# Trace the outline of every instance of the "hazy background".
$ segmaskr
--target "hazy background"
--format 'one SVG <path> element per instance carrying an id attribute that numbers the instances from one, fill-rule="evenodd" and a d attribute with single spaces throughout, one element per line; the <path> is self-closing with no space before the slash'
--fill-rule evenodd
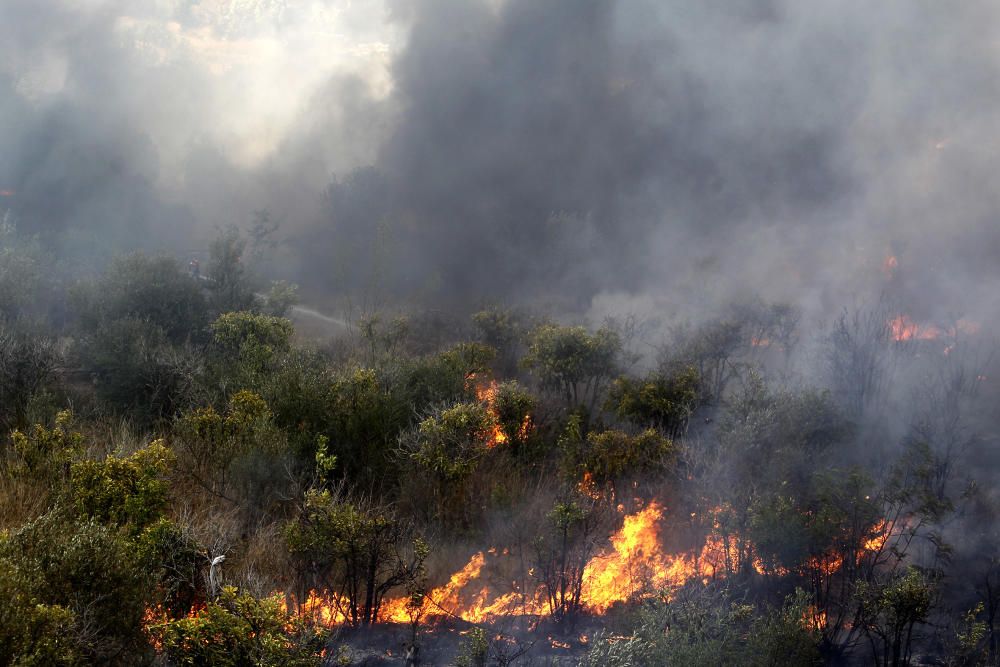
<path id="1" fill-rule="evenodd" d="M 251 225 L 255 211 L 265 210 L 280 224 L 280 244 L 266 272 L 301 283 L 306 301 L 326 306 L 348 295 L 387 302 L 462 308 L 490 300 L 540 303 L 593 318 L 629 311 L 688 317 L 755 294 L 798 304 L 814 317 L 888 290 L 918 321 L 989 320 L 999 311 L 1000 245 L 997 139 L 1000 128 L 1000 6 L 993 2 L 730 0 L 518 0 L 324 1 L 238 0 L 5 0 L 0 5 L 0 208 L 9 208 L 21 231 L 38 234 L 70 256 L 101 259 L 133 247 L 166 248 L 184 258 L 201 252 L 221 225 Z"/>

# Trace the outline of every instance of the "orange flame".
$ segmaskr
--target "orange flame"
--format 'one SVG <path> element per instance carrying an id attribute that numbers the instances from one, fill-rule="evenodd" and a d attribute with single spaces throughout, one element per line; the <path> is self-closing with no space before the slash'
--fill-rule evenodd
<path id="1" fill-rule="evenodd" d="M 487 409 L 492 419 L 491 435 L 487 445 L 491 448 L 504 444 L 508 441 L 508 436 L 503 431 L 498 420 L 498 414 L 495 407 L 498 386 L 496 380 L 490 380 L 489 384 L 476 386 L 476 395 L 478 400 L 487 405 Z"/>
<path id="2" fill-rule="evenodd" d="M 468 384 L 474 384 L 477 400 L 485 404 L 492 421 L 490 436 L 486 446 L 491 449 L 508 442 L 510 437 L 504 431 L 499 422 L 499 415 L 495 406 L 498 392 L 498 384 L 494 378 L 485 383 L 477 382 L 477 374 L 473 373 L 468 377 Z M 527 437 L 533 426 L 531 415 L 526 414 L 517 430 L 517 437 L 523 442 Z"/>
<path id="3" fill-rule="evenodd" d="M 919 325 L 915 323 L 907 316 L 902 315 L 890 321 L 893 339 L 897 341 L 920 340 L 933 340 L 941 337 L 942 331 L 938 327 L 931 325 Z"/>
<path id="4" fill-rule="evenodd" d="M 603 614 L 616 604 L 671 591 L 696 578 L 706 581 L 735 572 L 742 560 L 760 575 L 767 572 L 751 544 L 738 538 L 710 533 L 700 549 L 690 552 L 667 553 L 662 546 L 661 536 L 666 510 L 654 500 L 641 510 L 624 516 L 622 528 L 610 537 L 610 546 L 586 563 L 582 578 L 581 599 L 583 608 L 593 614 Z M 510 592 L 500 594 L 492 590 L 483 577 L 489 560 L 510 557 L 510 551 L 493 549 L 475 553 L 463 567 L 451 575 L 446 583 L 430 591 L 418 601 L 404 595 L 386 600 L 380 610 L 380 620 L 406 624 L 417 618 L 430 619 L 451 616 L 473 623 L 482 623 L 506 616 L 541 616 L 548 613 L 548 601 L 543 583 L 531 591 L 521 589 L 517 582 L 511 583 Z M 311 591 L 304 602 L 298 605 L 298 614 L 326 627 L 347 622 L 345 601 L 335 594 Z M 883 548 L 892 532 L 884 520 L 868 531 L 858 551 L 858 558 Z M 842 567 L 842 558 L 835 553 L 811 559 L 804 565 L 825 576 L 833 576 Z M 822 628 L 826 622 L 823 610 L 810 610 L 807 621 L 813 627 Z M 770 574 L 785 575 L 788 571 L 771 568 Z"/>
<path id="5" fill-rule="evenodd" d="M 662 553 L 659 541 L 659 524 L 663 516 L 663 510 L 655 501 L 636 514 L 626 516 L 621 530 L 611 538 L 612 550 L 593 559 L 585 567 L 583 578 L 582 598 L 591 610 L 602 613 L 615 603 L 629 599 L 647 587 L 662 588 L 668 581 L 685 580 L 694 572 L 687 563 Z"/>
<path id="6" fill-rule="evenodd" d="M 601 492 L 590 471 L 585 471 L 581 480 L 577 486 L 577 490 L 582 494 L 594 500 L 599 500 L 603 497 Z"/>
<path id="7" fill-rule="evenodd" d="M 946 329 L 933 325 L 921 325 L 914 322 L 909 316 L 901 315 L 889 321 L 892 337 L 895 341 L 926 340 L 936 340 L 942 338 L 955 338 L 959 333 L 974 335 L 979 332 L 980 326 L 976 323 L 960 318 L 953 327 Z"/>
<path id="8" fill-rule="evenodd" d="M 878 552 L 882 550 L 887 542 L 892 531 L 888 523 L 885 519 L 881 519 L 876 525 L 872 527 L 862 546 L 862 552 Z"/>
<path id="9" fill-rule="evenodd" d="M 827 626 L 827 611 L 820 609 L 813 605 L 811 605 L 805 610 L 802 621 L 805 628 L 820 631 L 824 630 Z"/>

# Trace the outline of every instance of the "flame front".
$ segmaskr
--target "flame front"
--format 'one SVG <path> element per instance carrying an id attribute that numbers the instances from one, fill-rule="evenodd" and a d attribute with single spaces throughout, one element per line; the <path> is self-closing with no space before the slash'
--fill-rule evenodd
<path id="1" fill-rule="evenodd" d="M 622 527 L 609 538 L 610 545 L 591 559 L 584 567 L 581 592 L 582 608 L 589 613 L 603 614 L 616 604 L 670 591 L 693 579 L 710 580 L 735 572 L 740 563 L 748 563 L 757 574 L 767 573 L 752 544 L 735 536 L 721 536 L 715 530 L 707 536 L 700 549 L 669 554 L 662 546 L 661 531 L 666 522 L 666 509 L 654 500 L 638 511 L 624 517 Z M 516 582 L 511 583 L 510 592 L 499 594 L 485 581 L 483 575 L 491 563 L 510 555 L 507 550 L 492 549 L 474 553 L 466 564 L 452 575 L 446 583 L 431 590 L 419 600 L 404 596 L 387 599 L 380 610 L 379 620 L 397 623 L 408 623 L 414 620 L 453 617 L 472 623 L 482 623 L 509 616 L 545 616 L 549 611 L 544 585 L 538 584 L 533 591 L 525 590 Z M 321 625 L 334 626 L 347 622 L 346 602 L 338 594 L 311 591 L 295 612 Z M 884 519 L 869 529 L 857 551 L 857 558 L 882 550 L 893 532 Z M 830 554 L 810 560 L 805 566 L 827 577 L 832 576 L 844 565 L 841 556 Z M 822 612 L 813 611 L 807 621 L 815 628 L 826 624 Z M 788 572 L 772 568 L 769 573 L 782 575 Z"/>
<path id="2" fill-rule="evenodd" d="M 643 594 L 681 585 L 697 574 L 693 559 L 685 555 L 674 555 L 663 553 L 660 541 L 660 526 L 664 512 L 659 503 L 653 502 L 641 511 L 625 517 L 622 529 L 611 538 L 611 551 L 593 558 L 585 568 L 583 577 L 582 598 L 587 609 L 596 613 L 603 613 L 615 603 L 623 602 Z"/>

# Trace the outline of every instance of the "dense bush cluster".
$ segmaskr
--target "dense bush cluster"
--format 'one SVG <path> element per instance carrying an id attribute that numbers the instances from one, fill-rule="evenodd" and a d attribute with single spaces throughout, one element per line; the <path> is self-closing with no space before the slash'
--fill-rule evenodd
<path id="1" fill-rule="evenodd" d="M 45 258 L 36 243 L 4 230 L 0 277 L 0 664 L 304 665 L 351 659 L 339 629 L 379 624 L 391 598 L 411 598 L 412 641 L 418 643 L 421 601 L 475 545 L 504 545 L 521 560 L 512 577 L 538 594 L 550 632 L 574 637 L 582 627 L 604 626 L 575 657 L 587 665 L 809 665 L 827 663 L 913 664 L 919 654 L 957 665 L 997 664 L 996 612 L 1000 606 L 994 498 L 973 483 L 990 481 L 991 470 L 969 466 L 985 447 L 977 367 L 955 347 L 945 356 L 894 340 L 872 323 L 889 319 L 878 307 L 814 334 L 821 363 L 795 366 L 798 318 L 785 306 L 757 305 L 671 332 L 653 356 L 636 365 L 627 328 L 610 321 L 595 330 L 496 308 L 453 320 L 449 335 L 429 334 L 421 323 L 369 314 L 347 328 L 336 346 L 301 340 L 286 315 L 295 292 L 286 285 L 262 299 L 241 262 L 242 239 L 230 233 L 217 240 L 206 276 L 193 276 L 174 258 L 137 254 L 118 259 L 94 278 L 63 286 L 65 311 L 57 318 L 39 304 L 60 288 L 43 281 Z M 712 562 L 672 591 L 638 585 L 601 620 L 590 618 L 583 574 L 628 513 L 655 499 L 669 509 L 670 530 L 660 537 L 664 549 Z M 510 663 L 494 633 L 478 628 L 455 659 L 464 664 Z M 309 617 L 307 600 L 320 589 L 342 601 L 334 623 Z M 915 378 L 939 378 L 935 391 L 919 396 L 897 390 Z"/>

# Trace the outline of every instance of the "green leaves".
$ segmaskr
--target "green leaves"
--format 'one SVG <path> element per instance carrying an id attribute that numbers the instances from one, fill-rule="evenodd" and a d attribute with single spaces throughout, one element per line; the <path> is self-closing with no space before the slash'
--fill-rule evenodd
<path id="1" fill-rule="evenodd" d="M 79 433 L 68 429 L 73 420 L 73 414 L 67 410 L 57 414 L 54 428 L 48 429 L 39 423 L 35 425 L 26 433 L 17 430 L 11 434 L 14 458 L 14 467 L 18 472 L 52 482 L 56 481 L 68 468 L 69 464 L 84 453 L 84 437 Z"/>
<path id="2" fill-rule="evenodd" d="M 281 595 L 257 598 L 231 587 L 224 587 L 218 600 L 211 601 L 196 614 L 154 626 L 152 630 L 170 664 L 190 666 L 215 666 L 302 667 L 322 664 L 324 638 L 289 615 L 284 609 Z"/>
<path id="3" fill-rule="evenodd" d="M 809 595 L 798 589 L 778 607 L 766 605 L 758 609 L 724 590 L 692 588 L 682 591 L 676 598 L 649 601 L 640 611 L 635 629 L 630 637 L 609 637 L 605 632 L 594 637 L 591 648 L 581 667 L 637 667 L 641 665 L 682 665 L 694 667 L 713 667 L 717 665 L 745 665 L 749 667 L 814 667 L 822 663 L 818 646 L 819 637 L 806 620 Z"/>
<path id="4" fill-rule="evenodd" d="M 628 474 L 656 472 L 662 470 L 675 458 L 677 451 L 672 441 L 652 429 L 648 429 L 634 436 L 619 430 L 609 430 L 598 433 L 591 431 L 583 441 L 567 442 L 564 451 L 564 468 L 571 478 L 577 479 L 585 474 L 589 474 L 594 483 L 602 485 Z"/>
<path id="5" fill-rule="evenodd" d="M 69 494 L 73 505 L 80 514 L 106 524 L 128 526 L 135 534 L 160 517 L 166 506 L 168 487 L 164 476 L 174 461 L 174 455 L 160 439 L 126 457 L 109 456 L 102 461 L 84 460 L 74 463 L 71 468 Z"/>
<path id="6" fill-rule="evenodd" d="M 614 381 L 610 389 L 606 407 L 621 419 L 642 427 L 655 427 L 666 433 L 673 435 L 681 433 L 695 408 L 701 400 L 701 380 L 696 368 L 688 367 L 675 373 L 653 372 L 641 380 L 623 376 Z"/>
<path id="7" fill-rule="evenodd" d="M 414 583 L 424 575 L 423 563 L 429 553 L 428 545 L 418 538 L 412 539 L 409 527 L 388 508 L 364 501 L 353 502 L 327 490 L 310 489 L 306 494 L 299 516 L 285 527 L 285 538 L 289 553 L 329 590 L 343 596 L 348 619 L 353 625 L 376 623 L 382 599 L 390 589 L 403 586 L 414 592 Z"/>
<path id="8" fill-rule="evenodd" d="M 81 647 L 76 645 L 72 636 L 75 618 L 73 611 L 61 605 L 40 603 L 33 597 L 20 572 L 8 561 L 0 559 L 0 663 L 42 667 L 46 665 L 61 666 L 84 665 Z"/>
<path id="9" fill-rule="evenodd" d="M 223 313 L 211 325 L 214 341 L 226 355 L 248 365 L 251 370 L 260 371 L 279 354 L 286 352 L 290 349 L 290 341 L 293 331 L 292 323 L 287 319 L 245 311 Z"/>
<path id="10" fill-rule="evenodd" d="M 858 609 L 858 618 L 862 631 L 870 637 L 874 660 L 882 656 L 885 664 L 904 664 L 901 660 L 903 656 L 908 656 L 915 626 L 926 621 L 931 610 L 934 596 L 931 581 L 913 565 L 902 572 L 893 572 L 871 581 L 860 581 L 855 584 L 854 594 Z"/>
<path id="11" fill-rule="evenodd" d="M 466 476 L 473 470 L 478 459 L 485 453 L 493 422 L 492 418 L 485 406 L 480 403 L 459 403 L 442 410 L 420 422 L 411 456 L 417 464 L 446 480 L 458 480 Z"/>
<path id="12" fill-rule="evenodd" d="M 553 324 L 542 324 L 529 335 L 529 351 L 522 360 L 522 364 L 538 376 L 543 388 L 562 396 L 570 409 L 584 404 L 592 411 L 598 395 L 606 382 L 617 372 L 618 358 L 622 349 L 621 339 L 615 330 L 603 328 L 592 334 L 582 327 L 572 327 Z"/>
<path id="13" fill-rule="evenodd" d="M 73 295 L 78 316 L 85 332 L 92 333 L 113 322 L 125 319 L 132 319 L 146 322 L 162 333 L 167 340 L 176 344 L 192 338 L 201 338 L 208 321 L 208 308 L 198 282 L 188 275 L 176 259 L 166 256 L 148 256 L 141 253 L 133 253 L 114 260 L 106 272 L 95 283 L 77 288 Z"/>
<path id="14" fill-rule="evenodd" d="M 64 642 L 89 663 L 135 664 L 150 650 L 141 629 L 147 602 L 151 598 L 153 578 L 134 545 L 116 529 L 90 521 L 73 522 L 57 510 L 27 524 L 0 542 L 0 580 L 6 576 L 21 597 L 44 607 L 33 612 L 33 621 L 49 632 L 65 632 L 64 638 L 43 636 L 37 640 L 47 643 Z M 30 650 L 40 650 L 33 640 L 29 645 Z"/>

